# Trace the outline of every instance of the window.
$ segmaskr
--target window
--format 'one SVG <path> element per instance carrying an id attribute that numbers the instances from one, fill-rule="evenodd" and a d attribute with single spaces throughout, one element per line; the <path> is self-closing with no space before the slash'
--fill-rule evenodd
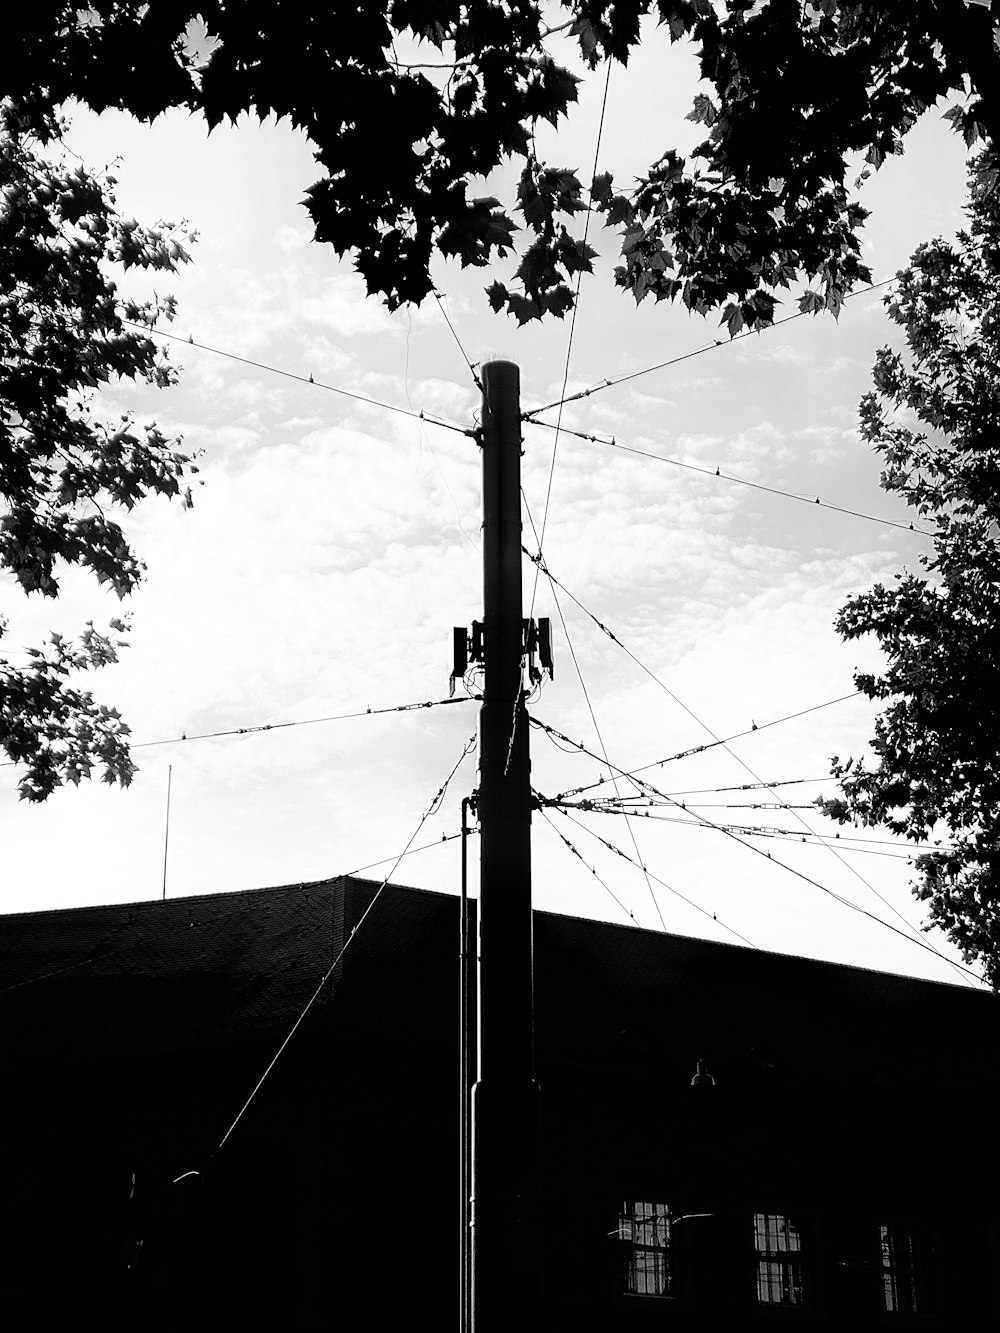
<path id="1" fill-rule="evenodd" d="M 799 1224 L 791 1218 L 780 1214 L 754 1213 L 755 1240 L 757 1255 L 757 1298 L 760 1304 L 790 1306 L 804 1305 L 806 1298 L 802 1234 Z"/>
<path id="2" fill-rule="evenodd" d="M 880 1225 L 884 1306 L 886 1312 L 917 1315 L 932 1314 L 931 1279 L 933 1248 L 927 1230 L 907 1225 Z"/>
<path id="3" fill-rule="evenodd" d="M 622 1289 L 625 1294 L 656 1297 L 666 1297 L 674 1294 L 674 1282 L 671 1260 L 671 1226 L 668 1205 L 661 1203 L 624 1200 L 620 1206 L 618 1232 L 622 1258 Z"/>

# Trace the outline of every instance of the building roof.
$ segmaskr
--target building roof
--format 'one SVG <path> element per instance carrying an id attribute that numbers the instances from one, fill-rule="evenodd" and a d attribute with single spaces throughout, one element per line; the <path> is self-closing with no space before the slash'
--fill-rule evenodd
<path id="1" fill-rule="evenodd" d="M 995 1047 L 1000 1013 L 996 996 L 958 986 L 620 925 L 535 912 L 535 1045 L 539 1058 L 577 1063 L 692 1062 L 696 1053 L 771 1066 L 794 1047 L 814 1079 L 857 1065 L 863 1047 L 882 1078 L 904 1081 L 915 1060 L 951 1081 L 992 1079 L 981 1052 Z M 204 1044 L 290 1028 L 380 889 L 375 881 L 341 878 L 310 883 L 158 901 L 0 916 L 0 1058 L 15 1060 Z M 337 1011 L 338 1021 L 363 1031 L 440 1041 L 456 1020 L 458 988 L 458 899 L 452 895 L 386 885 L 312 1008 L 312 1019 Z"/>

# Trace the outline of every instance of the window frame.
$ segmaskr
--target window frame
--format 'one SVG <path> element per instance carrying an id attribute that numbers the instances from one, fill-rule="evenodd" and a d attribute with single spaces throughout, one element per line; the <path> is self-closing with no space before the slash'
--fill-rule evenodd
<path id="1" fill-rule="evenodd" d="M 678 1280 L 673 1223 L 677 1215 L 663 1199 L 640 1199 L 633 1196 L 623 1196 L 618 1203 L 617 1239 L 618 1275 L 618 1295 L 628 1299 L 663 1301 L 676 1300 L 678 1296 Z M 662 1273 L 662 1290 L 639 1290 L 640 1271 L 635 1262 L 636 1255 L 660 1257 L 662 1261 L 662 1269 L 656 1261 L 651 1269 L 654 1280 Z M 639 1227 L 651 1227 L 652 1242 L 648 1239 L 636 1240 L 636 1232 Z M 665 1224 L 665 1235 L 661 1244 L 656 1239 L 661 1224 Z M 637 1209 L 654 1210 L 637 1216 Z M 651 1271 L 647 1270 L 643 1275 L 648 1279 Z"/>
<path id="2" fill-rule="evenodd" d="M 815 1281 L 812 1260 L 812 1230 L 810 1222 L 800 1210 L 771 1211 L 766 1207 L 753 1209 L 752 1217 L 755 1292 L 754 1304 L 757 1311 L 782 1311 L 798 1314 L 814 1309 L 816 1305 Z M 782 1296 L 777 1300 L 764 1295 L 765 1290 L 770 1292 L 779 1291 Z M 798 1245 L 793 1247 L 788 1243 L 790 1230 L 794 1233 Z M 785 1293 L 798 1292 L 797 1298 L 785 1299 Z M 779 1227 L 771 1227 L 774 1222 L 780 1223 Z"/>
<path id="3" fill-rule="evenodd" d="M 884 1318 L 892 1322 L 913 1320 L 922 1324 L 938 1319 L 941 1314 L 941 1297 L 938 1280 L 938 1264 L 939 1240 L 936 1226 L 930 1220 L 889 1214 L 875 1221 L 874 1234 L 881 1284 L 881 1311 Z M 910 1263 L 887 1263 L 886 1240 L 894 1235 L 907 1237 Z M 905 1309 L 898 1304 L 898 1279 L 901 1275 L 903 1279 L 902 1290 L 907 1291 L 910 1299 Z M 896 1305 L 889 1305 L 889 1285 L 891 1281 L 895 1295 Z M 914 1241 L 919 1252 L 919 1274 L 914 1261 Z"/>

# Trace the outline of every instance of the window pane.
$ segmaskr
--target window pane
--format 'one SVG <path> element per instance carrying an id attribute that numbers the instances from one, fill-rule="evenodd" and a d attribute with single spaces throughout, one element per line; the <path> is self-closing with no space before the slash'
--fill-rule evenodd
<path id="1" fill-rule="evenodd" d="M 620 1206 L 618 1233 L 621 1245 L 623 1268 L 623 1291 L 628 1294 L 663 1297 L 672 1294 L 670 1263 L 670 1219 L 667 1205 L 654 1202 L 624 1200 Z"/>
<path id="2" fill-rule="evenodd" d="M 798 1222 L 784 1215 L 755 1213 L 754 1218 L 755 1242 L 758 1256 L 757 1291 L 759 1302 L 768 1304 L 801 1305 L 805 1301 L 802 1234 Z"/>
<path id="3" fill-rule="evenodd" d="M 886 1311 L 907 1314 L 932 1314 L 931 1285 L 931 1268 L 934 1252 L 926 1229 L 904 1225 L 881 1225 L 880 1231 L 883 1277 L 884 1305 Z"/>

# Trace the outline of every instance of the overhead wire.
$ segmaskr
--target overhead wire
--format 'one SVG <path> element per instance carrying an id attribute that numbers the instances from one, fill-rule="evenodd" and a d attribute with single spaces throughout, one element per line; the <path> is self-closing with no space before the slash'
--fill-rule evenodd
<path id="1" fill-rule="evenodd" d="M 704 723 L 660 678 L 626 647 L 616 635 L 573 594 L 564 588 L 580 608 L 609 637 L 661 688 L 713 738 L 713 743 L 722 745 L 726 750 L 751 776 L 757 784 L 762 782 L 757 773 Z M 843 860 L 837 848 L 830 843 L 824 843 L 835 857 L 907 927 L 915 936 L 919 929 L 901 913 L 854 866 Z M 792 811 L 794 817 L 810 834 L 820 837 L 806 820 L 788 805 L 784 806 Z M 554 585 L 558 582 L 545 565 L 541 552 L 535 558 L 526 552 L 532 560 L 536 559 Z M 935 950 L 949 965 L 955 966 L 940 950 Z M 601 741 L 602 749 L 606 755 L 606 748 Z M 776 795 L 771 789 L 765 788 L 772 795 Z M 755 723 L 751 730 L 759 730 Z"/>
<path id="2" fill-rule="evenodd" d="M 763 327 L 748 329 L 728 339 L 713 339 L 694 349 L 651 366 L 613 378 L 606 378 L 589 388 L 536 408 L 531 409 L 522 414 L 525 420 L 532 419 L 542 412 L 589 397 L 598 392 L 673 366 L 722 347 L 727 347 L 750 336 L 762 336 L 771 330 L 804 317 L 807 312 L 801 310 L 774 321 Z M 869 294 L 897 281 L 897 275 L 848 294 L 845 301 Z"/>
<path id="3" fill-rule="evenodd" d="M 561 432 L 589 442 L 600 444 L 672 466 L 757 490 L 763 492 L 848 516 L 928 537 L 935 536 L 931 530 L 918 527 L 913 524 L 869 514 L 822 500 L 819 496 L 800 494 L 724 472 L 718 467 L 711 469 L 655 453 L 618 441 L 615 437 L 607 438 L 561 426 Z M 527 418 L 527 423 L 556 430 L 556 424 Z"/>
<path id="4" fill-rule="evenodd" d="M 435 289 L 432 294 L 460 352 L 472 377 L 474 384 L 481 393 L 485 393 L 482 381 L 476 370 L 476 364 L 471 361 L 449 315 L 446 307 L 442 300 L 442 294 Z"/>
<path id="5" fill-rule="evenodd" d="M 967 975 L 984 984 L 984 979 L 970 969 L 949 960 L 934 946 L 903 931 L 795 868 L 743 840 L 740 836 L 702 815 L 693 812 L 697 820 L 723 834 L 753 852 L 815 887 L 843 905 L 877 923 L 901 938 L 946 962 L 954 969 Z M 535 726 L 553 734 L 573 749 L 600 762 L 600 758 L 580 742 L 576 742 L 537 718 L 533 717 L 528 720 Z M 645 780 L 635 778 L 634 773 L 609 765 L 660 799 L 667 799 L 664 793 Z M 555 798 L 548 803 L 560 808 L 559 798 Z"/>
<path id="6" fill-rule="evenodd" d="M 471 694 L 444 699 L 416 702 L 381 708 L 359 710 L 333 715 L 275 723 L 257 724 L 188 735 L 184 730 L 179 737 L 168 737 L 155 740 L 129 743 L 129 749 L 149 748 L 170 744 L 178 744 L 202 740 L 263 733 L 292 728 L 388 714 L 415 711 L 481 700 L 481 695 Z M 4 761 L 0 767 L 14 767 L 16 761 Z"/>
<path id="7" fill-rule="evenodd" d="M 419 428 L 420 448 L 417 467 L 418 471 L 424 443 L 425 443 L 444 486 L 454 506 L 458 528 L 465 541 L 476 550 L 479 544 L 466 531 L 462 510 L 436 452 L 421 424 Z M 409 380 L 410 342 L 412 330 L 412 315 L 407 311 L 407 326 L 405 344 L 404 375 L 404 385 L 408 406 L 413 409 Z"/>
<path id="8" fill-rule="evenodd" d="M 780 802 L 743 804 L 701 803 L 680 799 L 695 794 L 713 794 L 741 788 L 710 788 L 695 792 L 687 791 L 676 791 L 664 794 L 668 799 L 660 802 L 650 797 L 598 797 L 588 803 L 593 807 L 604 806 L 646 805 L 650 808 L 675 808 L 678 804 L 684 809 L 709 808 L 742 809 L 815 809 L 815 802 L 808 805 L 794 807 Z M 859 843 L 869 846 L 893 847 L 910 855 L 919 855 L 931 849 L 927 842 L 909 842 L 898 839 L 874 839 L 837 832 L 831 835 L 815 834 L 820 839 L 845 843 Z M 935 840 L 932 847 L 945 851 L 955 850 L 952 846 L 940 840 Z M 746 784 L 746 788 L 784 785 L 780 783 L 769 784 Z M 788 830 L 790 835 L 796 837 L 802 836 L 798 830 Z M 585 808 L 588 802 L 581 802 L 581 808 Z M 828 781 L 827 779 L 805 781 Z"/>
<path id="9" fill-rule="evenodd" d="M 780 724 L 797 719 L 823 709 L 852 699 L 864 697 L 859 690 L 809 707 L 761 724 L 753 724 L 748 728 L 715 741 L 688 748 L 647 764 L 629 770 L 625 775 L 632 779 L 636 775 L 678 760 L 702 753 L 732 741 L 746 737 Z M 578 795 L 604 785 L 607 781 L 603 779 L 597 782 L 583 785 L 570 789 L 560 794 L 561 798 Z M 570 742 L 574 749 L 580 748 Z"/>
<path id="10" fill-rule="evenodd" d="M 469 437 L 474 436 L 474 430 L 422 410 L 418 411 L 382 401 L 315 379 L 312 374 L 304 375 L 284 370 L 274 366 L 196 341 L 191 337 L 185 338 L 148 325 L 122 320 L 123 325 L 139 330 L 149 336 L 156 336 L 194 347 L 242 364 L 274 374 L 366 404 L 455 431 Z"/>
<path id="11" fill-rule="evenodd" d="M 590 189 L 584 225 L 584 232 L 581 247 L 581 265 L 577 272 L 576 291 L 572 310 L 565 357 L 563 383 L 560 396 L 564 396 L 569 375 L 571 356 L 579 304 L 582 277 L 593 204 L 593 183 L 596 178 L 607 105 L 612 60 L 606 59 L 606 78 L 596 139 Z M 555 436 L 549 470 L 540 536 L 538 540 L 539 550 L 543 549 L 544 539 L 547 526 L 562 416 L 562 405 L 560 401 L 555 430 Z M 538 572 L 536 568 L 528 619 L 532 618 L 538 583 Z"/>
<path id="12" fill-rule="evenodd" d="M 0 995 L 30 985 L 59 976 L 101 960 L 107 945 L 113 936 L 121 932 L 121 927 L 100 942 L 96 948 L 79 960 L 0 988 Z M 341 872 L 331 878 L 350 878 L 389 862 L 394 862 L 393 870 L 406 857 L 437 848 L 462 837 L 463 833 L 443 834 L 441 838 L 417 847 L 412 847 L 349 871 Z M 480 829 L 473 827 L 466 830 L 466 836 L 478 834 Z M 154 902 L 162 902 L 158 895 Z"/>
<path id="13" fill-rule="evenodd" d="M 694 803 L 682 802 L 686 808 L 689 804 L 694 808 L 742 809 L 759 810 L 816 810 L 814 803 L 794 804 L 782 801 L 774 801 L 772 802 L 700 802 Z"/>
<path id="14" fill-rule="evenodd" d="M 668 687 L 664 681 L 623 644 L 614 632 L 610 629 L 574 595 L 564 588 L 567 593 L 586 615 L 679 706 L 716 742 L 720 742 L 728 754 L 758 783 L 762 782 L 759 776 L 747 762 L 737 754 L 700 718 Z M 848 870 L 914 934 L 918 934 L 918 928 L 901 913 L 856 868 L 843 860 L 837 848 L 830 844 L 828 850 L 843 863 Z M 797 822 L 810 833 L 820 836 L 802 816 L 790 806 L 785 805 L 792 813 Z M 558 582 L 545 565 L 541 551 L 538 556 L 529 558 L 536 559 L 554 585 Z M 773 790 L 767 789 L 772 796 L 777 796 Z M 606 750 L 602 742 L 602 750 Z"/>
<path id="15" fill-rule="evenodd" d="M 603 752 L 607 754 L 606 748 L 593 706 L 571 638 L 554 583 L 550 579 L 551 590 L 565 638 L 598 741 Z M 643 864 L 648 890 L 662 928 L 666 929 L 665 921 L 648 873 Z M 522 491 L 525 508 L 533 533 L 541 551 L 541 541 L 532 516 L 527 500 Z M 641 865 L 643 861 L 631 822 L 626 819 L 626 827 Z M 617 793 L 617 780 L 614 784 Z"/>
<path id="16" fill-rule="evenodd" d="M 787 785 L 829 783 L 831 775 L 827 775 L 812 779 L 802 778 L 770 781 L 762 781 L 726 786 L 718 786 L 702 789 L 685 789 L 667 794 L 671 796 L 714 794 L 732 791 L 748 791 L 758 789 L 769 789 Z"/>
<path id="17" fill-rule="evenodd" d="M 0 988 L 0 994 L 4 994 L 10 991 L 64 974 L 97 961 L 99 954 L 95 951 L 82 959 L 42 974 L 38 974 L 21 981 Z"/>
<path id="18" fill-rule="evenodd" d="M 834 842 L 829 840 L 822 843 L 832 855 L 836 857 L 852 875 L 882 902 L 885 907 L 895 915 L 918 940 L 923 946 L 923 941 L 919 939 L 919 928 L 911 922 L 890 902 L 886 899 L 884 895 L 859 872 L 856 867 L 847 862 L 841 854 L 840 850 L 832 843 Z M 714 732 L 692 712 L 685 705 L 681 704 L 690 715 L 707 731 L 714 737 L 714 743 L 719 743 L 724 745 L 727 752 L 734 759 L 754 778 L 755 782 L 761 783 L 762 781 L 750 766 L 739 756 L 734 753 L 725 742 L 720 742 L 719 738 L 715 737 Z M 817 838 L 822 838 L 801 815 L 790 806 L 783 807 L 789 809 L 793 816 L 808 833 Z M 936 953 L 950 966 L 958 970 L 957 965 L 947 958 L 947 956 L 933 945 L 930 945 L 931 950 Z M 648 672 L 667 692 L 673 699 L 680 703 L 669 689 L 658 680 L 654 673 Z M 670 804 L 686 809 L 692 808 L 667 797 Z M 760 730 L 755 725 L 751 730 Z M 617 784 L 615 784 L 616 792 L 617 795 Z M 630 774 L 634 782 L 635 778 Z M 695 816 L 698 818 L 704 818 L 701 816 Z M 776 794 L 771 790 L 772 795 Z M 648 667 L 643 669 L 648 671 Z M 770 790 L 768 787 L 764 790 Z"/>
<path id="19" fill-rule="evenodd" d="M 715 741 L 719 740 L 684 703 L 667 687 L 665 683 L 625 646 L 613 631 L 607 626 L 552 574 L 547 565 L 540 549 L 537 555 L 532 555 L 522 545 L 522 550 L 534 564 L 544 572 L 552 585 L 561 588 L 571 599 L 593 622 L 606 635 L 662 689 L 667 693 L 669 697 L 711 735 Z"/>
<path id="20" fill-rule="evenodd" d="M 701 906 L 676 889 L 657 875 L 651 876 L 672 894 L 686 903 L 698 912 L 715 922 L 748 946 L 755 949 L 759 947 L 721 919 L 716 914 Z M 605 839 L 580 821 L 571 816 L 563 806 L 555 806 L 563 815 L 598 841 L 609 851 L 650 874 L 641 861 L 635 861 L 619 847 Z M 661 927 L 666 934 L 666 926 Z"/>
<path id="21" fill-rule="evenodd" d="M 392 860 L 397 865 L 405 857 L 414 855 L 440 846 L 444 844 L 462 837 L 462 833 L 444 835 L 439 839 L 418 847 L 413 847 L 396 854 L 388 856 L 346 872 L 342 872 L 345 877 L 352 877 L 370 869 L 376 868 Z M 479 829 L 474 827 L 465 831 L 467 835 L 479 833 Z"/>
<path id="22" fill-rule="evenodd" d="M 565 394 L 568 379 L 578 311 L 584 262 L 586 258 L 586 248 L 593 208 L 593 184 L 596 177 L 605 120 L 610 80 L 611 62 L 609 58 L 606 62 L 606 77 L 596 138 L 591 180 L 581 245 L 581 264 L 577 271 L 576 286 L 565 353 L 563 383 L 561 393 Z M 549 468 L 540 535 L 536 532 L 536 540 L 541 551 L 548 520 L 559 441 L 559 428 L 563 411 L 560 406 L 555 429 L 555 436 Z M 510 763 L 513 752 L 519 710 L 523 705 L 520 690 L 514 706 L 505 772 Z M 533 617 L 538 585 L 538 571 L 536 567 L 533 581 L 528 616 L 529 623 Z M 525 663 L 525 655 L 522 651 L 521 670 L 523 674 Z M 527 500 L 522 487 L 522 495 L 527 509 Z"/>
<path id="23" fill-rule="evenodd" d="M 627 811 L 616 802 L 608 800 L 600 802 L 590 801 L 561 805 L 559 809 L 577 809 L 589 813 L 649 818 L 654 822 L 671 822 L 687 828 L 726 830 L 747 836 L 793 841 L 801 845 L 827 848 L 831 839 L 824 835 L 771 826 L 745 825 L 714 821 L 706 823 L 699 818 L 685 818 L 651 813 L 655 809 L 664 808 L 668 803 L 651 803 L 648 811 L 635 810 Z M 914 851 L 904 849 L 893 852 L 874 850 L 879 847 L 895 844 L 858 839 L 838 841 L 838 850 L 848 853 L 873 855 L 912 863 Z M 682 804 L 680 808 L 693 814 L 697 809 L 706 808 Z M 864 845 L 849 845 L 853 842 Z"/>
<path id="24" fill-rule="evenodd" d="M 634 914 L 601 877 L 595 868 L 589 864 L 575 846 L 555 825 L 547 813 L 544 805 L 540 804 L 538 808 L 540 813 L 545 821 L 570 852 L 576 857 L 593 876 L 605 891 L 631 920 L 635 921 Z"/>
<path id="25" fill-rule="evenodd" d="M 818 495 L 813 500 L 802 496 L 773 487 L 751 482 L 745 479 L 722 474 L 720 466 L 716 468 L 713 474 L 710 469 L 700 468 L 695 465 L 680 464 L 677 460 L 670 459 L 628 446 L 620 446 L 613 436 L 611 440 L 603 440 L 595 435 L 588 435 L 583 432 L 571 432 L 570 433 L 592 441 L 607 444 L 613 447 L 622 447 L 629 451 L 665 462 L 674 463 L 708 475 L 714 475 L 728 481 L 732 481 L 750 486 L 754 488 L 781 495 L 787 498 L 793 498 L 803 502 L 814 504 L 831 510 L 870 521 L 883 522 L 901 529 L 913 531 L 919 531 L 924 535 L 934 535 L 914 528 L 912 523 L 905 525 L 892 520 L 882 520 L 873 516 L 822 501 Z M 555 403 L 522 414 L 524 420 L 530 422 L 541 412 L 552 407 L 557 407 L 559 414 L 555 428 L 549 423 L 536 422 L 536 424 L 545 424 L 556 430 L 556 440 L 558 444 L 559 429 L 561 425 L 563 408 L 566 402 L 588 397 L 594 392 L 602 388 L 609 388 L 615 383 L 621 383 L 628 379 L 635 378 L 642 374 L 649 373 L 653 370 L 663 368 L 668 364 L 676 364 L 677 360 L 685 358 L 675 358 L 672 362 L 664 363 L 630 375 L 621 377 L 614 381 L 606 379 L 599 385 L 569 397 L 565 394 L 565 379 L 560 399 Z M 662 688 L 667 692 L 673 700 L 693 717 L 695 716 L 664 683 L 624 646 L 614 633 L 586 608 L 571 593 L 569 594 L 602 630 L 606 634 L 615 642 Z M 907 928 L 916 933 L 916 928 L 909 922 L 870 884 L 852 867 L 848 868 L 887 906 L 903 921 Z M 536 568 L 535 584 L 536 588 L 540 570 L 546 572 L 553 584 L 553 593 L 556 582 L 544 563 L 542 544 L 538 542 L 539 549 L 537 556 L 532 556 L 529 552 L 525 552 L 534 563 Z M 698 719 L 696 718 L 700 725 L 705 726 L 715 743 L 724 745 L 728 751 L 728 745 L 717 737 L 714 732 Z M 870 292 L 877 287 L 885 286 L 895 279 L 889 279 L 882 283 L 873 285 L 866 290 Z M 810 833 L 814 832 L 807 823 L 797 813 L 796 817 Z M 803 312 L 795 314 L 777 323 L 785 323 L 794 318 L 800 317 Z M 759 781 L 756 774 L 742 761 L 738 761 Z M 687 355 L 696 355 L 710 349 L 705 347 Z M 601 746 L 606 755 L 606 748 L 601 740 Z M 836 849 L 830 848 L 834 855 L 838 855 Z M 724 345 L 719 339 L 716 345 Z M 560 618 L 562 616 L 561 606 L 559 607 Z M 557 607 L 560 606 L 556 597 Z M 757 729 L 755 724 L 753 730 Z"/>
<path id="26" fill-rule="evenodd" d="M 361 927 L 374 908 L 399 863 L 408 852 L 427 820 L 438 810 L 450 783 L 464 760 L 475 746 L 476 738 L 474 733 L 466 743 L 458 760 L 435 794 L 419 821 L 406 845 L 390 870 L 386 874 L 374 895 L 321 979 L 248 1097 L 216 1147 L 213 1157 L 223 1148 L 286 1048 L 352 943 Z"/>
<path id="27" fill-rule="evenodd" d="M 75 961 L 23 979 L 0 988 L 0 995 L 56 977 L 61 977 L 68 973 L 89 965 L 104 961 L 108 955 L 110 947 L 124 934 L 131 933 L 131 915 L 128 920 L 121 922 L 102 936 L 85 956 Z"/>
<path id="28" fill-rule="evenodd" d="M 174 338 L 178 341 L 186 341 L 190 344 L 203 349 L 258 368 L 266 370 L 307 383 L 313 384 L 317 387 L 343 395 L 371 405 L 383 408 L 387 410 L 399 412 L 405 415 L 417 418 L 423 421 L 428 421 L 432 424 L 437 424 L 447 428 L 457 430 L 466 435 L 470 435 L 474 433 L 456 424 L 441 420 L 437 420 L 423 412 L 408 411 L 399 407 L 372 399 L 362 395 L 338 388 L 334 386 L 315 381 L 311 375 L 307 379 L 303 376 L 291 374 L 290 372 L 280 370 L 274 367 L 242 357 L 237 356 L 203 344 L 195 343 L 193 339 L 183 339 L 174 335 L 168 334 L 160 330 L 150 330 L 145 326 L 134 325 L 133 327 L 138 327 L 147 332 L 155 332 L 164 337 L 170 338 Z M 365 713 L 355 713 L 353 714 L 345 714 L 322 718 L 308 719 L 286 723 L 268 724 L 252 727 L 244 727 L 231 730 L 203 734 L 189 737 L 185 735 L 179 738 L 168 738 L 160 741 L 142 742 L 137 742 L 133 748 L 170 743 L 176 743 L 177 740 L 200 739 L 205 739 L 220 736 L 247 734 L 253 732 L 265 731 L 304 725 L 309 725 L 320 722 L 340 720 L 350 717 L 365 716 Z M 577 395 L 573 395 L 568 398 L 564 396 L 560 399 L 559 403 L 547 405 L 547 407 L 559 406 L 560 412 L 564 403 L 573 401 L 574 399 L 587 396 L 598 389 L 606 387 L 613 387 L 614 384 L 618 384 L 641 375 L 650 373 L 655 370 L 674 364 L 678 361 L 687 359 L 686 356 L 662 363 L 658 366 L 650 367 L 642 371 L 634 372 L 632 374 L 620 377 L 618 379 L 605 381 L 591 390 L 587 390 Z M 458 703 L 468 701 L 465 699 L 451 699 L 419 704 L 404 705 L 386 709 L 366 709 L 366 714 L 400 711 L 405 711 L 412 708 L 430 707 L 452 702 Z M 478 384 L 478 378 L 475 374 L 475 370 L 469 360 L 449 318 L 442 308 L 443 312 L 454 337 L 467 362 L 475 380 Z M 543 521 L 542 533 L 544 534 L 548 513 L 551 490 L 552 478 L 552 472 L 555 462 L 555 447 L 553 451 L 552 468 L 550 468 L 549 483 L 549 487 L 546 498 L 546 502 L 545 515 Z M 572 348 L 573 328 L 572 323 L 571 326 L 569 344 L 567 348 L 566 367 L 566 374 L 564 378 L 563 391 L 563 395 L 565 395 L 565 387 L 568 380 L 568 374 L 571 346 Z M 631 652 L 622 645 L 615 635 L 598 621 L 597 622 L 601 628 L 624 649 L 633 660 L 638 661 Z M 604 104 L 602 105 L 601 118 L 601 126 L 598 132 L 598 150 L 600 145 L 601 131 L 603 127 L 605 109 L 607 98 L 607 83 L 605 89 Z M 841 512 L 853 514 L 858 517 L 867 518 L 873 521 L 890 523 L 890 520 L 873 519 L 871 515 L 856 514 L 855 511 L 845 510 L 839 510 Z M 567 639 L 579 675 L 579 666 L 567 633 Z M 605 749 L 605 761 L 610 769 L 611 765 L 607 759 L 606 750 L 599 731 L 598 735 L 602 748 Z M 801 317 L 801 313 L 789 316 L 788 319 L 777 321 L 778 325 L 789 321 L 787 320 Z M 596 719 L 593 716 L 593 711 L 588 695 L 587 699 L 588 705 L 591 709 L 591 716 L 594 721 L 595 729 L 597 729 Z M 775 493 L 787 495 L 791 498 L 803 499 L 803 497 L 798 497 L 791 494 L 791 493 L 779 491 Z M 556 597 L 557 606 L 559 609 L 560 618 L 563 619 L 563 625 L 565 630 L 565 621 L 562 615 L 562 610 Z M 867 289 L 869 291 L 873 290 L 877 287 L 887 285 L 886 283 L 881 283 Z M 833 505 L 824 505 L 824 507 L 832 509 L 839 509 L 840 507 Z M 726 477 L 723 479 L 742 482 L 740 478 L 734 478 Z M 617 447 L 629 448 L 627 446 L 620 446 L 613 440 L 609 442 Z M 579 294 L 580 276 L 578 272 L 577 289 L 577 294 Z M 581 674 L 580 678 L 586 697 L 586 688 Z M 770 490 L 774 488 L 756 486 L 758 489 Z M 715 743 L 725 745 L 725 741 L 716 739 Z M 596 174 L 597 158 L 597 154 L 595 151 L 595 162 L 594 169 Z M 535 413 L 546 410 L 546 408 L 533 409 Z M 541 561 L 541 543 L 539 543 L 539 555 L 538 560 Z M 758 484 L 750 482 L 744 482 L 742 483 L 748 485 L 755 486 Z M 557 430 L 556 447 L 558 444 L 558 425 L 553 428 Z M 536 563 L 536 587 L 539 567 Z M 434 294 L 440 307 L 440 299 L 437 293 Z M 812 503 L 821 504 L 818 498 L 816 501 L 806 501 Z M 568 593 L 578 604 L 582 606 L 572 594 Z M 576 308 L 574 306 L 573 318 L 575 322 Z M 902 527 L 903 525 L 895 523 L 891 526 Z M 664 459 L 661 461 L 674 462 L 675 460 Z M 717 342 L 712 346 L 725 345 L 721 343 Z M 545 571 L 550 578 L 553 578 L 547 569 Z M 640 661 L 638 664 L 645 670 L 647 670 Z M 549 425 L 551 423 L 535 422 L 539 424 Z M 705 747 L 697 747 L 700 749 L 712 748 L 705 745 Z M 710 346 L 699 350 L 711 350 Z M 534 414 L 526 414 L 526 418 L 530 418 Z M 761 728 L 755 726 L 751 730 L 757 730 Z M 585 228 L 584 243 L 586 243 L 586 230 Z M 715 475 L 721 475 L 717 468 Z M 587 222 L 589 226 L 589 208 Z M 696 355 L 700 353 L 691 353 L 687 355 Z M 708 471 L 705 469 L 694 469 L 701 471 Z M 692 466 L 690 465 L 679 464 L 679 466 Z M 685 707 L 678 699 L 680 706 Z M 610 75 L 610 63 L 609 65 L 608 75 Z M 588 437 L 596 440 L 598 437 Z M 637 449 L 632 452 L 642 452 Z M 775 723 L 764 724 L 767 725 L 775 725 Z M 635 852 L 639 855 L 637 846 Z M 740 336 L 748 336 L 749 330 L 748 333 Z M 844 696 L 845 699 L 853 696 Z M 607 441 L 599 441 L 605 443 L 610 443 Z M 658 457 L 654 455 L 648 455 L 651 457 Z M 833 702 L 839 702 L 840 700 L 830 701 Z M 857 295 L 862 293 L 855 293 L 852 295 Z M 574 434 L 578 434 L 578 432 L 570 432 Z M 686 753 L 692 753 L 695 751 L 689 751 Z M 400 855 L 406 855 L 405 851 Z M 821 707 L 826 705 L 820 705 L 816 707 Z M 739 733 L 743 735 L 750 733 Z M 564 587 L 560 583 L 559 587 Z M 667 693 L 672 693 L 668 689 Z M 670 696 L 676 699 L 676 696 Z M 910 527 L 912 531 L 912 523 Z M 785 719 L 777 719 L 780 721 Z M 564 591 L 569 591 L 564 588 Z M 894 280 L 891 279 L 886 282 Z"/>

